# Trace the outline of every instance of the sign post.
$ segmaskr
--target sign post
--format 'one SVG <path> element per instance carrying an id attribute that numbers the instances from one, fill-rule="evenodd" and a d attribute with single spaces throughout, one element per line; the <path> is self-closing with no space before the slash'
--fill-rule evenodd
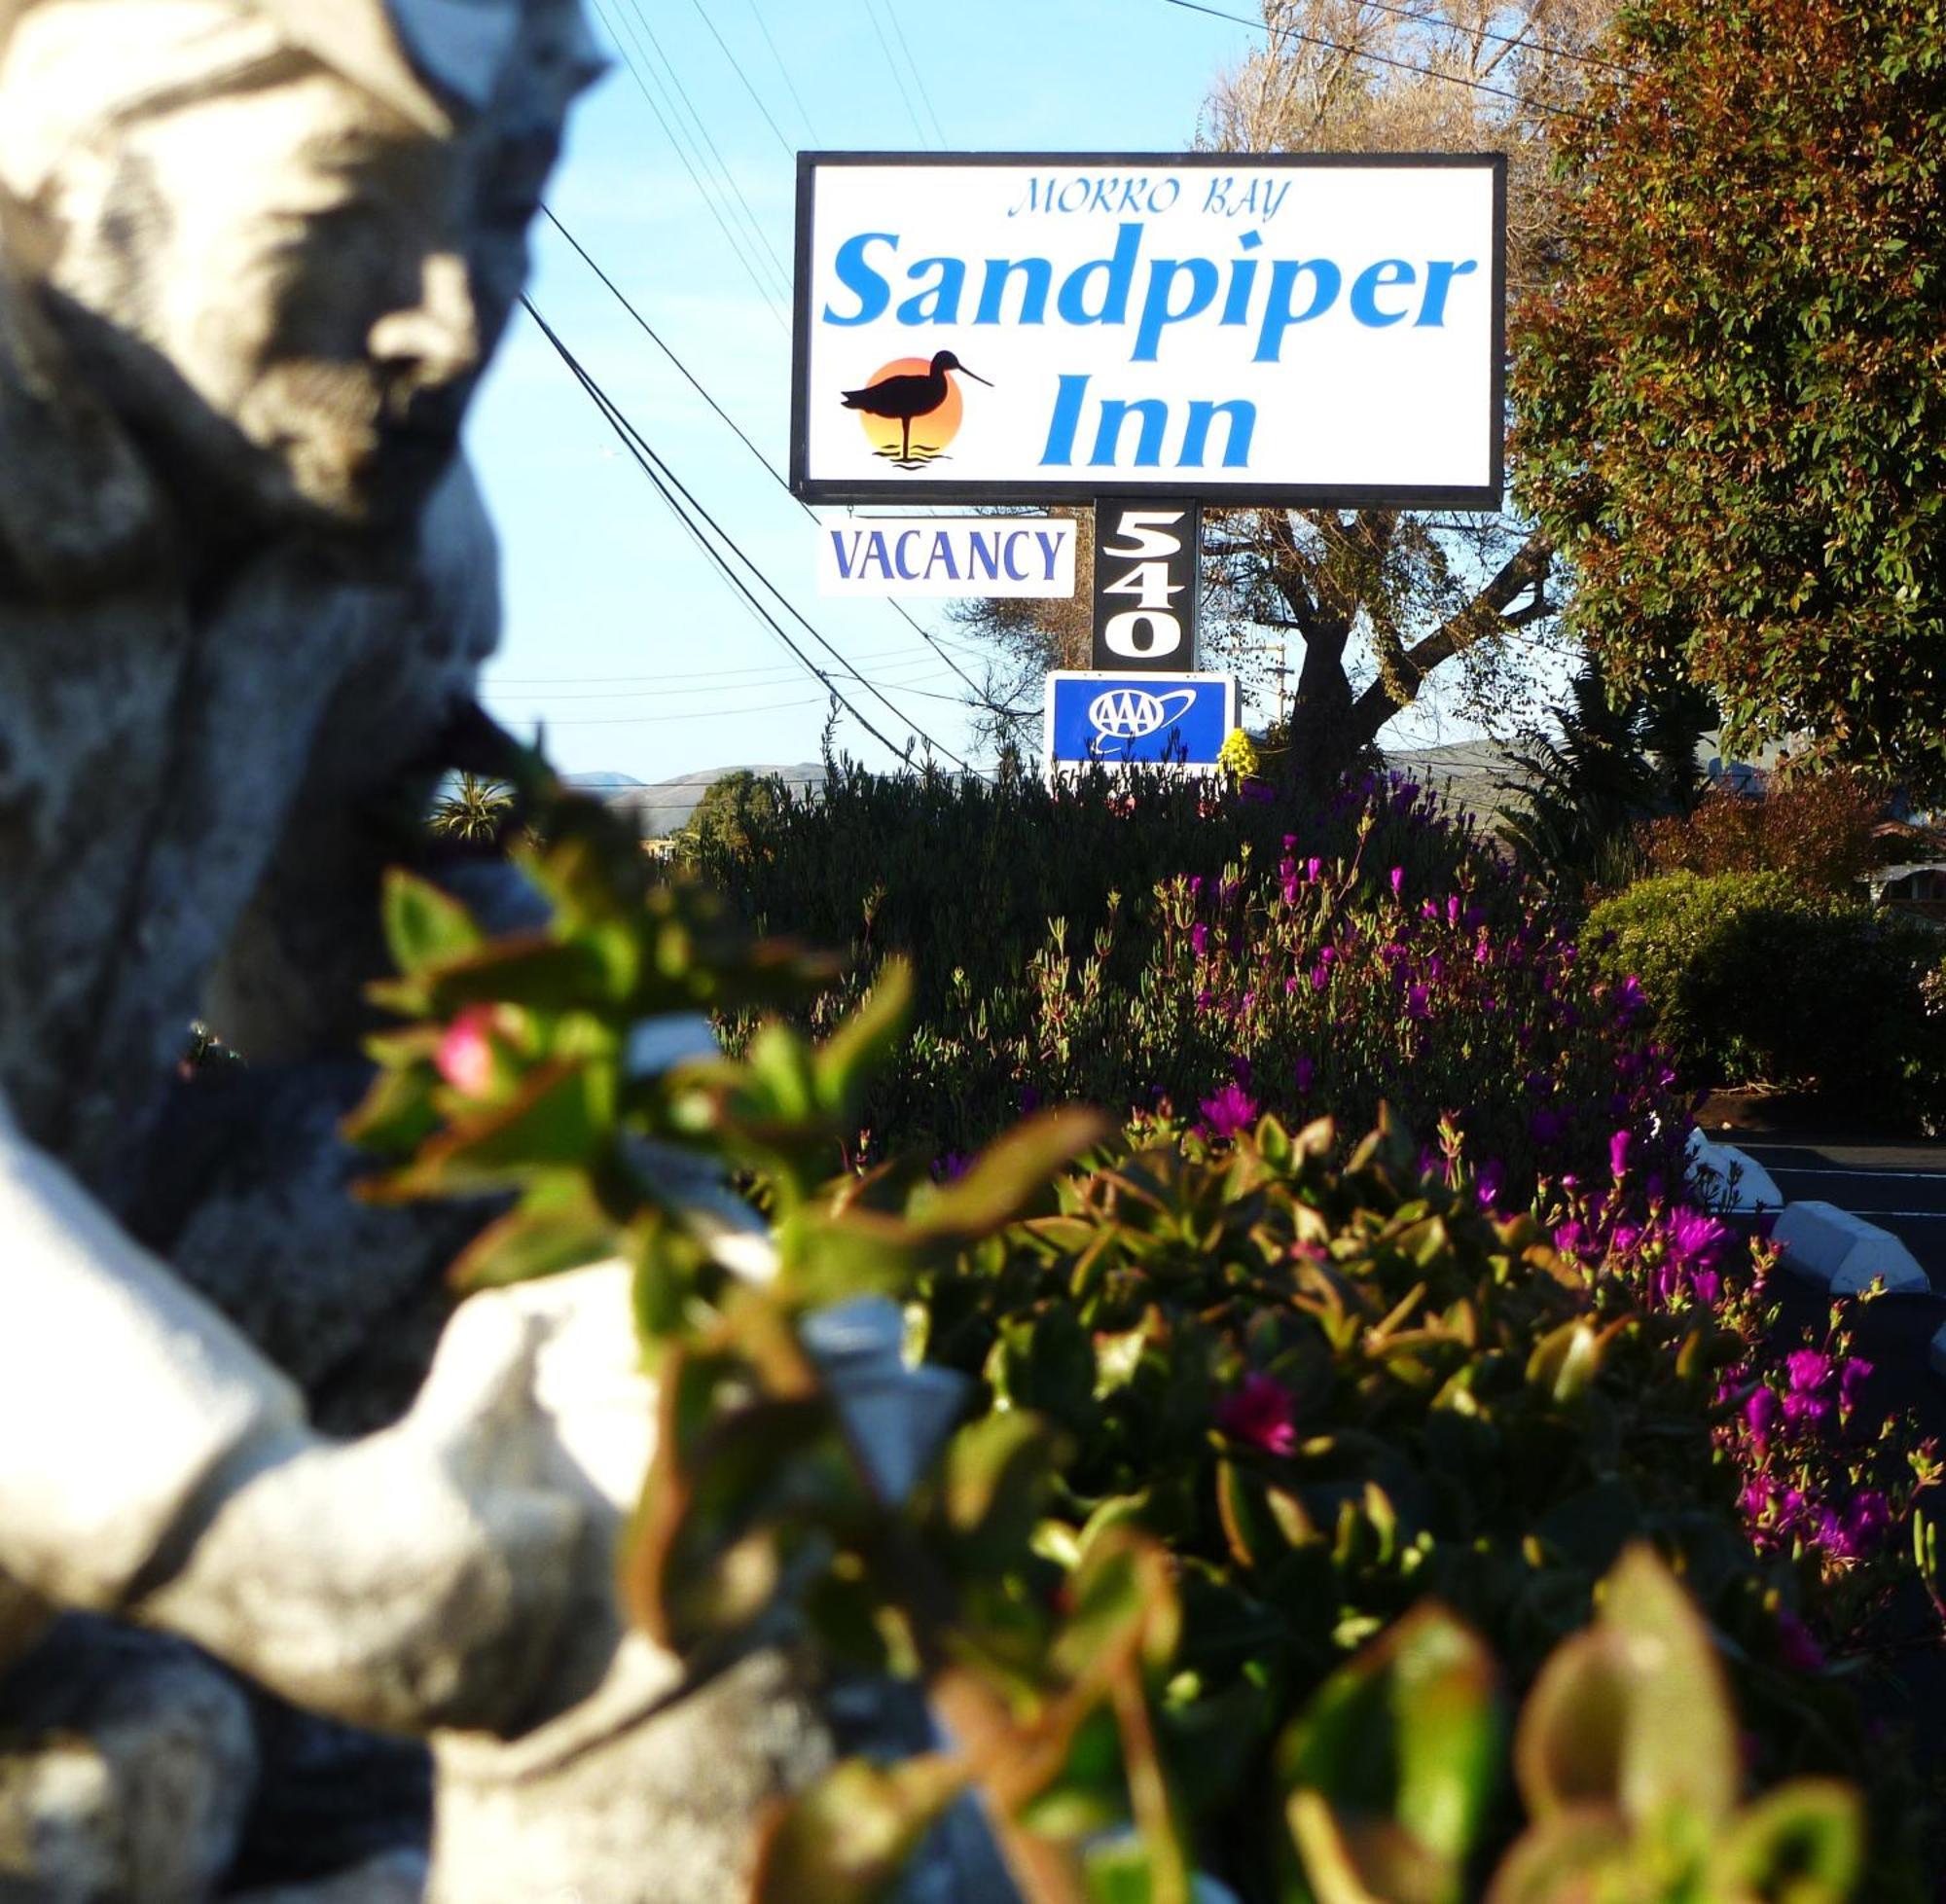
<path id="1" fill-rule="evenodd" d="M 1135 731 L 1165 706 L 1181 753 L 1218 700 L 1195 673 L 1200 511 L 1219 507 L 1498 509 L 1502 491 L 1506 157 L 1493 154 L 800 155 L 790 487 L 809 504 L 1096 503 L 1098 514 L 1092 693 L 1049 679 L 1049 762 L 1065 761 L 1068 729 L 1093 723 L 1092 759 L 1134 759 Z"/>

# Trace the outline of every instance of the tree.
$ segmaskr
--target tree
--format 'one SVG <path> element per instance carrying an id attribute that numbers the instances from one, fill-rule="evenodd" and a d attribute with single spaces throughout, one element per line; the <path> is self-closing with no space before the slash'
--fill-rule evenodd
<path id="1" fill-rule="evenodd" d="M 1522 497 L 1572 558 L 1575 627 L 1624 684 L 1683 671 L 1716 695 L 1734 745 L 1798 735 L 1825 755 L 1933 788 L 1946 781 L 1946 332 L 1940 316 L 1946 247 L 1946 20 L 1931 0 L 1635 0 L 1604 53 L 1629 70 L 1603 78 L 1562 141 L 1572 183 L 1569 270 L 1526 305 L 1516 392 Z"/>
<path id="2" fill-rule="evenodd" d="M 1508 515 L 1387 511 L 1247 510 L 1210 513 L 1206 521 L 1205 648 L 1211 659 L 1261 680 L 1267 638 L 1303 644 L 1292 705 L 1277 746 L 1286 772 L 1329 782 L 1373 746 L 1386 725 L 1418 699 L 1434 672 L 1457 661 L 1469 712 L 1500 713 L 1524 698 L 1532 643 L 1546 636 L 1558 612 L 1550 539 Z M 1531 285 L 1549 278 L 1563 251 L 1552 173 L 1553 135 L 1585 88 L 1584 51 L 1604 22 L 1610 0 L 1417 0 L 1410 6 L 1363 0 L 1263 0 L 1266 44 L 1213 88 L 1198 140 L 1206 149 L 1272 151 L 1507 150 L 1510 158 L 1510 280 Z M 1086 665 L 1089 605 L 1084 598 L 1048 617 L 1029 603 L 974 604 L 961 612 L 962 626 L 994 641 L 1006 660 L 988 680 L 989 701 L 1032 715 L 1047 665 Z"/>
<path id="3" fill-rule="evenodd" d="M 1644 822 L 1692 809 L 1703 788 L 1698 743 L 1714 719 L 1709 701 L 1693 689 L 1613 698 L 1599 661 L 1589 658 L 1569 681 L 1568 702 L 1554 710 L 1556 735 L 1532 727 L 1508 752 L 1518 776 L 1498 783 L 1515 796 L 1499 826 L 1520 858 L 1571 897 L 1588 884 L 1621 884 L 1640 862 L 1633 836 Z"/>
<path id="4" fill-rule="evenodd" d="M 438 798 L 427 825 L 439 837 L 470 845 L 495 842 L 513 812 L 512 792 L 506 785 L 462 772 L 449 791 Z"/>
<path id="5" fill-rule="evenodd" d="M 782 785 L 775 776 L 761 776 L 747 769 L 728 772 L 710 783 L 679 836 L 688 856 L 706 850 L 737 857 L 748 849 L 750 821 L 770 818 L 777 810 Z"/>

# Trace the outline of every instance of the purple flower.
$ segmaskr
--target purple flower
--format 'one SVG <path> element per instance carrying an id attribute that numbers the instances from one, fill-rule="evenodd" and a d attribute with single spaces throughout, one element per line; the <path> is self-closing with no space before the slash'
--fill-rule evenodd
<path id="1" fill-rule="evenodd" d="M 1315 884 L 1319 882 L 1321 876 L 1321 859 L 1316 856 L 1310 856 L 1307 861 L 1307 880 L 1309 883 Z"/>
<path id="2" fill-rule="evenodd" d="M 1428 988 L 1423 984 L 1410 986 L 1407 990 L 1406 1013 L 1408 1018 L 1422 1021 L 1428 1020 L 1431 1016 Z"/>
<path id="3" fill-rule="evenodd" d="M 1395 899 L 1401 898 L 1405 876 L 1403 866 L 1394 866 L 1390 872 L 1389 880 L 1392 893 Z"/>
<path id="4" fill-rule="evenodd" d="M 1830 1357 L 1817 1350 L 1801 1349 L 1792 1352 L 1784 1359 L 1791 1390 L 1800 1393 L 1813 1393 L 1822 1389 L 1829 1382 L 1833 1373 L 1833 1365 Z"/>
<path id="5" fill-rule="evenodd" d="M 1758 1386 L 1745 1404 L 1743 1412 L 1746 1422 L 1760 1448 L 1767 1442 L 1781 1414 L 1781 1404 L 1774 1390 L 1766 1386 Z"/>
<path id="6" fill-rule="evenodd" d="M 1824 1654 L 1803 1622 L 1787 1608 L 1780 1611 L 1778 1621 L 1779 1654 L 1785 1665 L 1794 1670 L 1808 1673 L 1821 1670 L 1826 1663 Z"/>
<path id="7" fill-rule="evenodd" d="M 1245 1376 L 1240 1387 L 1219 1399 L 1214 1410 L 1214 1422 L 1219 1431 L 1230 1438 L 1273 1455 L 1287 1455 L 1296 1448 L 1295 1398 L 1286 1387 L 1265 1372 L 1254 1371 Z"/>
<path id="8" fill-rule="evenodd" d="M 1206 1127 L 1211 1135 L 1232 1139 L 1251 1128 L 1258 1117 L 1258 1107 L 1238 1083 L 1231 1082 L 1210 1097 L 1202 1100 L 1200 1107 Z"/>
<path id="9" fill-rule="evenodd" d="M 1295 1062 L 1294 1071 L 1294 1085 L 1299 1096 L 1308 1096 L 1313 1089 L 1315 1073 L 1314 1062 L 1308 1055 L 1300 1054 Z"/>
<path id="10" fill-rule="evenodd" d="M 1841 1365 L 1839 1373 L 1839 1388 L 1841 1405 L 1848 1414 L 1855 1405 L 1859 1388 L 1875 1372 L 1875 1365 L 1861 1357 L 1852 1357 Z"/>
<path id="11" fill-rule="evenodd" d="M 1194 955 L 1200 958 L 1207 955 L 1208 943 L 1208 928 L 1207 924 L 1199 921 L 1192 927 L 1191 934 L 1192 949 Z"/>
<path id="12" fill-rule="evenodd" d="M 1497 1159 L 1490 1159 L 1479 1171 L 1476 1180 L 1476 1196 L 1483 1209 L 1491 1209 L 1496 1206 L 1504 1188 L 1505 1176 L 1504 1165 Z"/>
<path id="13" fill-rule="evenodd" d="M 1620 1130 L 1611 1134 L 1608 1147 L 1611 1175 L 1618 1182 L 1627 1176 L 1631 1135 L 1627 1130 Z"/>

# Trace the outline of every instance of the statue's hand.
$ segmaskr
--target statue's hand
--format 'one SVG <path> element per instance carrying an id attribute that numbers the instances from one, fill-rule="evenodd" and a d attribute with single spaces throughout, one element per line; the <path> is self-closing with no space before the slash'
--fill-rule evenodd
<path id="1" fill-rule="evenodd" d="M 130 1608 L 135 1617 L 182 1633 L 294 1703 L 373 1728 L 419 1733 L 440 1726 L 510 1730 L 544 1671 L 571 1593 L 585 1514 L 573 1497 L 537 1477 L 532 1375 L 541 1330 L 514 1307 L 479 1302 L 463 1306 L 414 1411 L 396 1427 L 347 1445 L 295 1431 L 255 1448 L 239 1471 L 218 1476 L 209 1509 L 177 1570 Z"/>

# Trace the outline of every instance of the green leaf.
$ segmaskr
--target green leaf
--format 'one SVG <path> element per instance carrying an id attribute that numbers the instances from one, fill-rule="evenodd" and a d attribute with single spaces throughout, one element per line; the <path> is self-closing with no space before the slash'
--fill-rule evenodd
<path id="1" fill-rule="evenodd" d="M 1324 1904 L 1375 1894 L 1389 1904 L 1459 1904 L 1464 1872 L 1494 1792 L 1501 1738 L 1492 1660 L 1472 1633 L 1441 1608 L 1427 1603 L 1394 1625 L 1373 1647 L 1330 1677 L 1279 1745 L 1278 1769 L 1298 1849 Z"/>
<path id="2" fill-rule="evenodd" d="M 1602 1895 L 1593 1886 L 1599 1875 L 1629 1871 L 1633 1856 L 1630 1840 L 1619 1820 L 1608 1813 L 1568 1812 L 1533 1826 L 1513 1846 L 1496 1871 L 1487 1892 L 1484 1904 L 1573 1904 Z"/>
<path id="3" fill-rule="evenodd" d="M 940 1463 L 939 1499 L 942 1515 L 965 1562 L 972 1566 L 1003 1566 L 1020 1554 L 1044 1509 L 1056 1467 L 1057 1446 L 1045 1423 L 1028 1413 L 1010 1411 L 985 1418 L 958 1431 L 950 1441 Z"/>
<path id="4" fill-rule="evenodd" d="M 883 1768 L 858 1759 L 845 1760 L 782 1808 L 763 1834 L 751 1892 L 752 1904 L 875 1904 L 887 1896 L 929 1827 L 966 1785 L 966 1770 L 958 1761 L 934 1754 Z"/>
<path id="5" fill-rule="evenodd" d="M 392 957 L 400 972 L 414 979 L 481 948 L 486 938 L 465 907 L 423 879 L 394 867 L 384 875 L 381 903 L 382 929 Z"/>
<path id="6" fill-rule="evenodd" d="M 1670 1808 L 1682 1808 L 1709 1821 L 1725 1818 L 1735 1804 L 1739 1779 L 1736 1735 L 1724 1675 L 1708 1633 L 1687 1596 L 1650 1548 L 1631 1548 L 1606 1582 L 1597 1624 L 1559 1647 L 1539 1674 L 1522 1718 L 1516 1744 L 1516 1773 L 1530 1812 L 1538 1820 L 1581 1807 L 1612 1808 L 1640 1828 Z"/>
<path id="7" fill-rule="evenodd" d="M 611 1066 L 560 1061 L 532 1072 L 514 1098 L 452 1126 L 425 1145 L 416 1159 L 402 1170 L 360 1187 L 368 1202 L 394 1203 L 424 1197 L 466 1195 L 515 1184 L 537 1168 L 582 1168 L 595 1162 L 613 1141 L 615 1110 L 614 1075 Z"/>
<path id="8" fill-rule="evenodd" d="M 1753 1900 L 1755 1904 L 1842 1904 L 1853 1896 L 1863 1864 L 1863 1815 L 1858 1793 L 1830 1779 L 1800 1779 L 1780 1787 L 1745 1810 L 1718 1846 L 1711 1865 L 1713 1886 L 1722 1895 Z"/>
<path id="9" fill-rule="evenodd" d="M 911 1216 L 915 1235 L 930 1239 L 979 1240 L 1019 1217 L 1056 1174 L 1107 1133 L 1107 1122 L 1096 1112 L 1073 1107 L 1045 1111 L 1021 1124 L 986 1149 L 959 1179 L 931 1193 Z"/>
<path id="10" fill-rule="evenodd" d="M 344 1118 L 340 1130 L 347 1141 L 374 1152 L 397 1156 L 413 1152 L 439 1129 L 442 1121 L 433 1099 L 438 1079 L 429 1065 L 411 1063 L 378 1071 L 361 1103 Z"/>
<path id="11" fill-rule="evenodd" d="M 913 969 L 905 959 L 888 959 L 870 994 L 814 1055 L 812 1064 L 818 1100 L 826 1112 L 848 1124 L 856 1116 L 868 1083 L 889 1060 L 905 1033 L 911 1015 L 914 992 Z"/>
<path id="12" fill-rule="evenodd" d="M 515 1210 L 488 1226 L 461 1252 L 449 1273 L 454 1287 L 469 1291 L 534 1280 L 575 1270 L 613 1256 L 619 1243 L 616 1229 L 590 1190 L 586 1178 L 578 1173 L 552 1176 L 532 1186 Z"/>

